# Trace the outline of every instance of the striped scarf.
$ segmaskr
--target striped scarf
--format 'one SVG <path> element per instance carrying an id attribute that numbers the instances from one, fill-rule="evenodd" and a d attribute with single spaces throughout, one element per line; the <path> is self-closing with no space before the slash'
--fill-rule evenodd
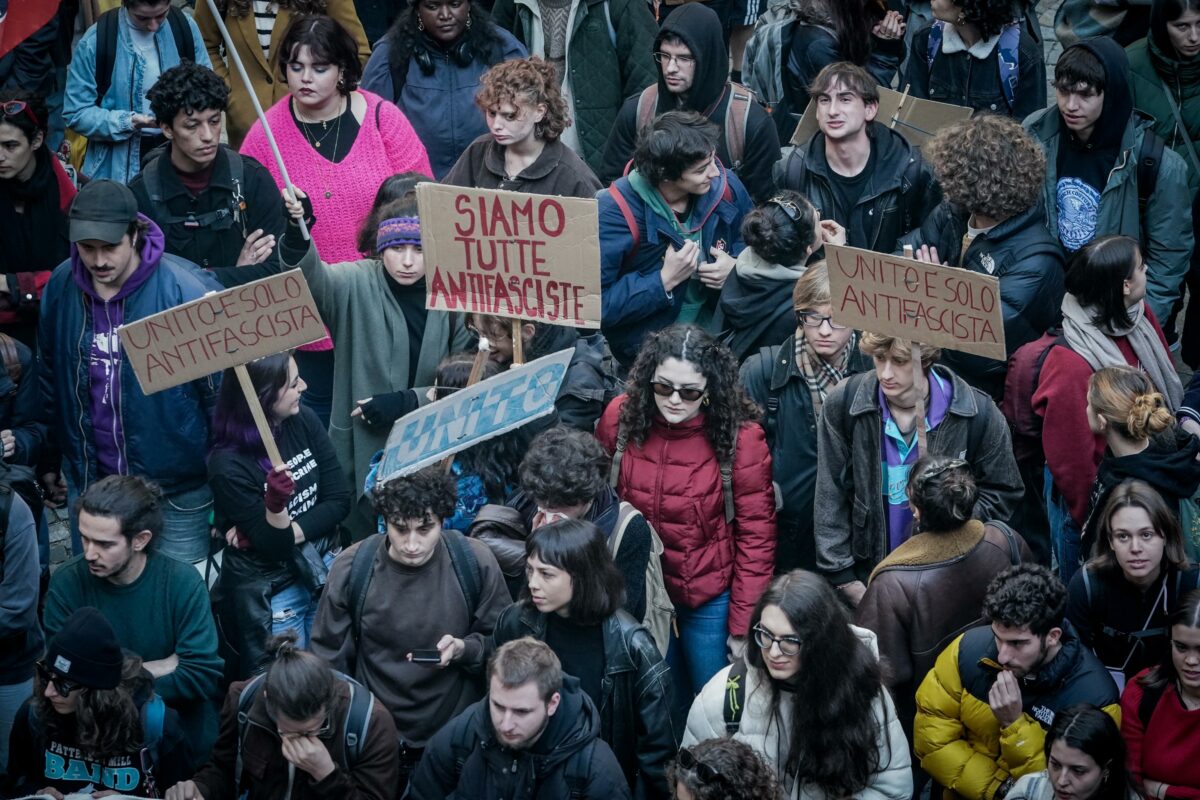
<path id="1" fill-rule="evenodd" d="M 856 345 L 856 333 L 852 333 L 850 339 L 832 364 L 826 361 L 813 351 L 806 339 L 802 326 L 797 332 L 795 339 L 795 357 L 811 393 L 814 415 L 814 419 L 819 419 L 823 404 L 829 391 L 845 377 L 849 364 L 850 353 Z"/>

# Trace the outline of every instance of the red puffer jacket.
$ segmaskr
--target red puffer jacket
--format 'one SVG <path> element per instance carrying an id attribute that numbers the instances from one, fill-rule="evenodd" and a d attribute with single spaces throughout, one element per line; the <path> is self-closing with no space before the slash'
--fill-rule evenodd
<path id="1" fill-rule="evenodd" d="M 663 568 L 666 587 L 674 603 L 692 609 L 730 589 L 729 632 L 746 636 L 753 607 L 771 580 L 776 544 L 776 519 L 770 455 L 761 426 L 747 422 L 740 431 L 734 459 L 732 482 L 735 504 L 735 520 L 732 524 L 725 522 L 724 501 L 718 459 L 704 432 L 705 413 L 679 425 L 670 425 L 656 414 L 643 446 L 629 441 L 620 469 L 617 494 L 642 512 L 664 543 Z M 596 436 L 610 454 L 615 452 L 622 395 L 611 402 L 599 423 Z"/>

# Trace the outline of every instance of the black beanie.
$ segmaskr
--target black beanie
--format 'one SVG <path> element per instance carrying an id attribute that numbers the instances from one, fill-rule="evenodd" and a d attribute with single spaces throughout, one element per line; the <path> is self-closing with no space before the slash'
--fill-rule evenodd
<path id="1" fill-rule="evenodd" d="M 45 664 L 51 670 L 82 686 L 94 689 L 114 689 L 119 685 L 123 669 L 123 654 L 115 633 L 107 619 L 95 607 L 83 607 L 74 612 L 50 641 L 46 653 Z"/>

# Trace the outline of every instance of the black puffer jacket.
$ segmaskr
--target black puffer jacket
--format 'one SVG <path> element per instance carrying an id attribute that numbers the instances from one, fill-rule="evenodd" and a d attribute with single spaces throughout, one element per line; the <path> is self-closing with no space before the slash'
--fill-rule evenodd
<path id="1" fill-rule="evenodd" d="M 574 678 L 565 675 L 559 706 L 535 744 L 524 750 L 509 750 L 499 743 L 492 723 L 486 696 L 443 727 L 429 742 L 408 787 L 410 800 L 557 800 L 578 796 L 591 800 L 629 800 L 631 796 L 621 768 L 608 745 L 600 739 L 600 714 Z"/>
<path id="2" fill-rule="evenodd" d="M 999 278 L 1006 349 L 1008 356 L 1024 344 L 1035 340 L 1060 321 L 1065 269 L 1062 248 L 1046 228 L 1043 211 L 1039 204 L 1005 221 L 974 239 L 965 254 L 961 252 L 962 240 L 967 231 L 968 214 L 956 211 L 948 201 L 942 203 L 925 221 L 921 228 L 901 238 L 895 247 L 898 252 L 906 244 L 918 249 L 923 244 L 936 246 L 941 262 Z M 953 351 L 944 351 L 941 362 L 953 369 L 972 386 L 987 392 L 997 401 L 1002 395 L 1007 366 L 1005 362 Z"/>
<path id="3" fill-rule="evenodd" d="M 574 348 L 575 352 L 568 366 L 555 403 L 558 423 L 589 433 L 594 432 L 596 424 L 606 405 L 620 390 L 615 376 L 605 363 L 606 340 L 602 333 L 596 332 L 585 334 L 572 327 L 538 323 L 535 336 L 525 354 L 527 362 L 569 348 Z"/>
<path id="4" fill-rule="evenodd" d="M 780 163 L 775 175 L 778 188 L 800 192 L 822 211 L 822 217 L 834 219 L 847 229 L 847 245 L 882 252 L 892 252 L 900 236 L 917 227 L 942 202 L 941 192 L 929 166 L 916 148 L 912 147 L 902 136 L 874 121 L 868 130 L 874 152 L 874 168 L 855 208 L 848 214 L 839 213 L 825 150 L 825 135 L 818 132 L 805 146 L 792 148 Z"/>
<path id="5" fill-rule="evenodd" d="M 635 797 L 671 797 L 665 772 L 667 764 L 675 757 L 680 740 L 672 722 L 673 688 L 669 670 L 649 632 L 623 610 L 601 622 L 605 663 L 600 710 L 600 736 L 613 750 Z M 545 641 L 547 618 L 527 601 L 508 607 L 501 615 L 493 633 L 494 646 L 526 636 Z"/>

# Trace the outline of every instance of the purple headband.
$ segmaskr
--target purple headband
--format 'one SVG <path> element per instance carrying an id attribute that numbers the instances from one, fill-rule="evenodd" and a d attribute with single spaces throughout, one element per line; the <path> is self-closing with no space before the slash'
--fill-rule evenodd
<path id="1" fill-rule="evenodd" d="M 391 247 L 409 245 L 421 246 L 421 236 L 420 221 L 418 217 L 396 217 L 381 221 L 378 227 L 376 244 L 378 252 L 382 253 L 386 248 Z"/>

